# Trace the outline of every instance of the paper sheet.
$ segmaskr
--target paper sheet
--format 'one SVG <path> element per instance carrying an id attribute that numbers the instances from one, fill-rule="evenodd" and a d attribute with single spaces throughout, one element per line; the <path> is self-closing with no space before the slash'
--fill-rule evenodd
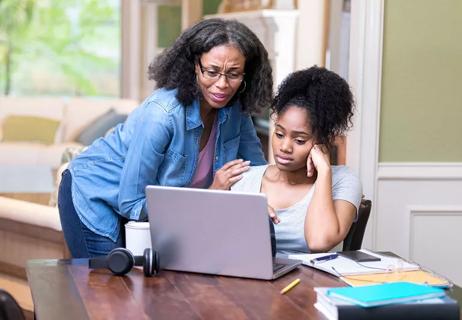
<path id="1" fill-rule="evenodd" d="M 314 264 L 310 260 L 326 255 L 330 255 L 333 253 L 301 254 L 295 254 L 287 255 L 289 259 L 303 260 L 303 264 L 329 273 L 340 277 L 344 276 L 370 274 L 385 273 L 393 273 L 412 270 L 418 270 L 420 269 L 419 265 L 408 262 L 398 257 L 392 257 L 375 253 L 366 249 L 361 249 L 361 251 L 374 256 L 380 257 L 381 261 L 363 262 L 356 262 L 350 259 L 340 256 L 334 259 L 323 262 L 319 262 Z"/>
<path id="2" fill-rule="evenodd" d="M 344 277 L 340 277 L 343 281 L 352 286 L 359 286 L 375 284 L 380 283 L 386 283 L 402 281 L 411 282 L 419 284 L 427 284 L 433 286 L 444 287 L 448 287 L 452 284 L 448 280 L 434 274 L 428 271 L 422 270 L 417 270 L 413 271 L 395 272 L 387 273 L 383 273 L 360 275 L 356 275 Z"/>

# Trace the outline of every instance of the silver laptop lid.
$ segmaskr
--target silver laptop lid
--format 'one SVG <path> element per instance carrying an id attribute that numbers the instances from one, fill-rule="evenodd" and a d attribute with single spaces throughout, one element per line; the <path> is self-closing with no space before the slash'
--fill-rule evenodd
<path id="1" fill-rule="evenodd" d="M 214 190 L 152 186 L 148 186 L 146 190 L 147 206 L 150 224 L 152 248 L 158 251 L 160 258 L 161 268 L 172 270 L 196 272 L 265 279 L 271 279 L 273 275 L 269 221 L 267 211 L 266 195 Z"/>

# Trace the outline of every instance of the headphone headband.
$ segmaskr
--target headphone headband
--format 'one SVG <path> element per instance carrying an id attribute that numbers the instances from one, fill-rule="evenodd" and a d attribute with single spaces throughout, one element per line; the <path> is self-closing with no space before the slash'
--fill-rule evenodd
<path id="1" fill-rule="evenodd" d="M 88 265 L 90 269 L 107 268 L 116 275 L 124 275 L 132 269 L 134 265 L 143 266 L 143 271 L 146 276 L 152 276 L 157 274 L 159 270 L 159 261 L 157 252 L 153 252 L 150 248 L 145 249 L 143 256 L 134 256 L 127 248 L 115 248 L 106 256 L 97 257 L 89 259 L 89 263 Z"/>

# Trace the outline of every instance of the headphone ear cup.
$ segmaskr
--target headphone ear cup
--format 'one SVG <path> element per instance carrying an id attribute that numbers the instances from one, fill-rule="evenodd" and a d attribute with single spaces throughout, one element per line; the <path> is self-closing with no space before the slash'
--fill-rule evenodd
<path id="1" fill-rule="evenodd" d="M 146 277 L 150 277 L 153 275 L 153 271 L 152 269 L 153 265 L 152 256 L 152 250 L 148 248 L 147 247 L 144 251 L 143 256 L 143 268 L 144 274 Z"/>
<path id="2" fill-rule="evenodd" d="M 144 275 L 148 277 L 152 276 L 157 275 L 159 269 L 158 262 L 158 257 L 157 252 L 149 248 L 144 249 L 143 259 L 144 257 L 143 267 Z"/>
<path id="3" fill-rule="evenodd" d="M 130 271 L 133 267 L 135 263 L 133 254 L 129 250 L 125 248 L 117 248 L 112 250 L 109 254 L 107 258 L 107 267 L 116 275 L 124 275 Z"/>
<path id="4" fill-rule="evenodd" d="M 160 258 L 158 252 L 153 250 L 152 252 L 153 262 L 153 274 L 156 275 L 160 272 Z"/>

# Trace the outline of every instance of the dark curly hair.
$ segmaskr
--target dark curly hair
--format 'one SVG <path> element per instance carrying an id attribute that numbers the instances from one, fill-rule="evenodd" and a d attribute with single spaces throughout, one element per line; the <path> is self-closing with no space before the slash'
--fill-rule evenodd
<path id="1" fill-rule="evenodd" d="M 150 65 L 148 71 L 149 79 L 155 80 L 158 88 L 178 89 L 177 97 L 182 104 L 189 105 L 201 94 L 196 81 L 195 70 L 195 65 L 203 54 L 220 45 L 231 44 L 237 47 L 245 57 L 245 90 L 236 94 L 232 101 L 239 98 L 242 105 L 242 110 L 248 112 L 257 112 L 271 104 L 272 94 L 272 72 L 268 57 L 267 51 L 254 33 L 243 24 L 234 20 L 208 19 L 200 22 L 183 32 L 171 47 L 163 51 Z"/>
<path id="2" fill-rule="evenodd" d="M 278 115 L 282 114 L 289 106 L 296 106 L 304 108 L 308 111 L 311 122 L 312 133 L 316 143 L 332 146 L 335 137 L 342 134 L 350 128 L 352 124 L 351 119 L 353 115 L 354 104 L 353 97 L 348 84 L 345 80 L 335 73 L 324 68 L 315 66 L 310 68 L 295 72 L 289 75 L 281 84 L 271 106 L 272 113 Z"/>

